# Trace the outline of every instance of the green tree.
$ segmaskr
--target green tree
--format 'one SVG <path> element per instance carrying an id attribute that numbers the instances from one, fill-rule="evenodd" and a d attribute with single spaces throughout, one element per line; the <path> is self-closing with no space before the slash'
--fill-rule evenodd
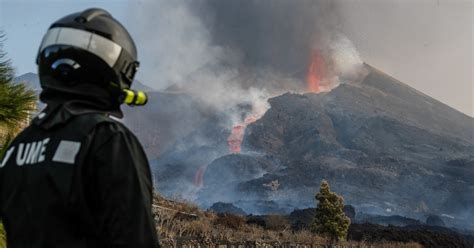
<path id="1" fill-rule="evenodd" d="M 326 180 L 322 180 L 319 193 L 317 193 L 315 197 L 318 202 L 313 221 L 311 229 L 314 232 L 323 236 L 330 238 L 332 242 L 342 240 L 346 238 L 348 230 L 350 224 L 350 220 L 345 214 L 343 210 L 344 206 L 344 201 L 342 197 L 333 192 L 331 192 L 329 184 Z"/>
<path id="2" fill-rule="evenodd" d="M 36 97 L 34 92 L 26 88 L 25 84 L 16 84 L 13 82 L 14 76 L 14 71 L 9 60 L 7 59 L 6 54 L 2 49 L 2 43 L 4 36 L 2 32 L 0 32 L 0 161 L 1 161 L 4 153 L 11 141 L 21 129 L 23 125 L 28 119 L 30 115 L 35 109 Z M 6 248 L 6 233 L 0 219 L 0 248 Z"/>

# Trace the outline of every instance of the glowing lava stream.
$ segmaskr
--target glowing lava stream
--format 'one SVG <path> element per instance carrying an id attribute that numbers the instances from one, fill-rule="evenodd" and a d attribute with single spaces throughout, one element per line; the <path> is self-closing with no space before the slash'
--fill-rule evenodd
<path id="1" fill-rule="evenodd" d="M 254 122 L 263 116 L 267 109 L 265 108 L 257 108 L 256 110 L 252 111 L 252 113 L 248 116 L 247 116 L 243 122 L 236 125 L 232 128 L 231 133 L 228 138 L 227 141 L 229 149 L 231 153 L 240 153 L 241 151 L 241 146 L 245 132 L 246 127 L 250 124 Z"/>

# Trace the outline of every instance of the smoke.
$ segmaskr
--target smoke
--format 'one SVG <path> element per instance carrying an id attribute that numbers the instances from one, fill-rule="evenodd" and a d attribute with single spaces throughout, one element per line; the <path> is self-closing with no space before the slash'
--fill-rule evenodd
<path id="1" fill-rule="evenodd" d="M 230 49 L 239 56 L 237 68 L 248 73 L 248 67 L 252 71 L 257 71 L 260 76 L 264 73 L 275 73 L 294 80 L 287 80 L 286 85 L 280 88 L 289 89 L 291 84 L 298 92 L 306 89 L 303 79 L 311 61 L 312 50 L 322 54 L 326 67 L 324 76 L 333 84 L 338 84 L 341 77 L 350 80 L 357 78 L 362 68 L 362 61 L 352 43 L 342 32 L 338 6 L 335 1 L 315 0 L 305 0 L 287 1 L 283 0 L 265 1 L 252 0 L 246 1 L 230 1 L 204 0 L 201 8 L 195 8 L 211 31 L 213 44 Z M 272 81 L 266 81 L 262 87 L 274 89 Z"/>
<path id="2" fill-rule="evenodd" d="M 315 46 L 322 46 L 337 28 L 337 17 L 332 3 L 324 1 L 311 1 L 307 0 L 287 1 L 283 0 L 267 1 L 250 0 L 246 1 L 230 1 L 204 0 L 204 7 L 200 9 L 200 16 L 205 16 L 204 20 L 206 24 L 212 31 L 212 39 L 216 44 L 230 48 L 241 56 L 241 65 L 260 68 L 270 68 L 276 71 L 291 75 L 306 70 L 311 48 Z"/>
<path id="3" fill-rule="evenodd" d="M 130 17 L 128 23 L 133 36 L 141 39 L 136 39 L 141 65 L 139 76 L 146 84 L 160 91 L 186 94 L 209 113 L 219 113 L 214 126 L 223 127 L 230 133 L 238 126 L 245 130 L 246 125 L 260 118 L 269 109 L 268 98 L 287 92 L 307 92 L 306 80 L 309 66 L 315 52 L 319 53 L 324 61 L 323 75 L 317 75 L 327 84 L 323 87 L 329 91 L 341 83 L 352 81 L 360 74 L 362 62 L 353 44 L 341 31 L 337 5 L 332 1 L 320 0 L 224 1 L 216 0 L 178 1 L 156 0 L 154 1 L 134 1 L 129 3 Z M 188 169 L 183 171 L 195 170 L 197 174 L 190 176 L 185 187 L 180 189 L 187 192 L 195 192 L 193 183 L 200 185 L 206 163 L 210 163 L 214 158 L 224 155 L 220 151 L 209 156 L 193 153 L 200 164 L 185 163 Z M 186 141 L 186 148 L 191 151 L 195 147 L 216 146 L 210 139 L 208 134 L 194 134 L 192 140 L 200 142 Z M 239 147 L 235 151 L 240 151 L 243 134 L 239 134 L 235 139 Z M 202 121 L 186 119 L 186 123 L 193 127 Z M 181 111 L 178 107 L 167 105 L 168 111 Z M 187 152 L 180 151 L 183 156 L 192 156 Z M 172 164 L 162 162 L 164 167 Z M 162 172 L 169 171 L 167 166 Z M 172 158 L 181 157 L 175 154 Z M 189 186 L 191 190 L 183 189 Z M 181 178 L 178 182 L 183 185 Z M 184 161 L 189 158 L 180 158 Z"/>
<path id="4" fill-rule="evenodd" d="M 173 1 L 159 0 L 153 1 L 132 2 L 130 6 L 133 18 L 129 20 L 135 35 L 141 37 L 137 40 L 143 67 L 141 76 L 148 85 L 160 90 L 177 90 L 187 92 L 220 111 L 235 108 L 238 104 L 245 103 L 260 105 L 269 97 L 289 91 L 306 91 L 306 86 L 304 80 L 310 63 L 312 50 L 321 51 L 328 66 L 327 78 L 338 82 L 342 78 L 350 79 L 356 75 L 361 68 L 362 62 L 351 42 L 341 31 L 338 7 L 333 1 L 319 0 L 228 1 L 210 0 L 186 1 Z"/>

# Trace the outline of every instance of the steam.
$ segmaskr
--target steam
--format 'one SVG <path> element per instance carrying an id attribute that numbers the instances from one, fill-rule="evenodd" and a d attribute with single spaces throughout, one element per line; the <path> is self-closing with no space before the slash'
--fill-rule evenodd
<path id="1" fill-rule="evenodd" d="M 231 152 L 240 152 L 240 146 L 246 126 L 262 117 L 269 108 L 268 99 L 286 92 L 307 92 L 306 78 L 314 50 L 318 51 L 324 60 L 324 75 L 317 75 L 325 83 L 324 88 L 327 92 L 342 83 L 350 82 L 359 76 L 362 66 L 362 61 L 350 40 L 341 32 L 337 7 L 332 1 L 320 0 L 224 1 L 216 0 L 178 1 L 157 0 L 149 1 L 130 2 L 131 17 L 128 21 L 132 35 L 139 37 L 137 45 L 142 66 L 138 77 L 148 85 L 160 91 L 185 93 L 210 113 L 220 113 L 219 125 L 232 134 L 223 140 L 239 146 Z M 224 154 L 217 152 L 212 156 L 200 159 L 200 165 L 195 165 L 196 175 L 189 180 L 189 187 L 201 186 L 206 164 Z M 204 146 L 211 143 L 203 133 L 194 146 Z M 187 190 L 189 198 L 193 198 L 196 189 Z M 172 111 L 174 106 L 165 106 Z"/>
<path id="2" fill-rule="evenodd" d="M 290 1 L 284 0 L 264 1 L 252 0 L 235 2 L 214 0 L 182 1 L 157 0 L 130 3 L 132 29 L 140 37 L 138 46 L 140 50 L 142 65 L 140 77 L 149 85 L 158 90 L 176 90 L 187 92 L 220 111 L 232 109 L 243 102 L 260 105 L 268 98 L 289 91 L 301 92 L 306 90 L 304 79 L 313 49 L 321 51 L 329 67 L 327 76 L 336 84 L 343 78 L 350 79 L 358 75 L 362 62 L 351 41 L 341 32 L 337 6 L 334 2 L 322 0 L 302 0 Z"/>
<path id="3" fill-rule="evenodd" d="M 333 42 L 329 44 L 329 49 L 331 52 L 331 58 L 334 64 L 334 72 L 337 77 L 347 80 L 354 80 L 361 76 L 359 75 L 364 74 L 363 63 L 357 51 L 352 43 L 345 35 L 339 34 Z"/>

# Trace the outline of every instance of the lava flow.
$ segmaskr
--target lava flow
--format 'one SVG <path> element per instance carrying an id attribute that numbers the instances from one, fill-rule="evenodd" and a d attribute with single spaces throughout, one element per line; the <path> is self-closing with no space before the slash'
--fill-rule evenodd
<path id="1" fill-rule="evenodd" d="M 307 88 L 308 92 L 318 93 L 321 92 L 321 81 L 324 73 L 324 69 L 325 63 L 323 58 L 320 53 L 321 52 L 315 51 L 313 51 L 311 55 L 311 61 L 308 69 L 307 78 Z"/>
<path id="2" fill-rule="evenodd" d="M 227 140 L 230 152 L 235 153 L 240 153 L 241 151 L 241 146 L 245 132 L 246 127 L 260 118 L 266 112 L 266 108 L 257 108 L 256 110 L 252 111 L 252 113 L 248 116 L 247 116 L 243 122 L 236 125 L 232 128 L 231 133 L 228 138 Z"/>
<path id="3" fill-rule="evenodd" d="M 245 127 L 242 123 L 241 125 L 237 125 L 232 128 L 231 133 L 228 138 L 227 140 L 230 152 L 235 153 L 240 153 L 241 151 L 241 145 L 245 131 L 246 125 Z"/>

